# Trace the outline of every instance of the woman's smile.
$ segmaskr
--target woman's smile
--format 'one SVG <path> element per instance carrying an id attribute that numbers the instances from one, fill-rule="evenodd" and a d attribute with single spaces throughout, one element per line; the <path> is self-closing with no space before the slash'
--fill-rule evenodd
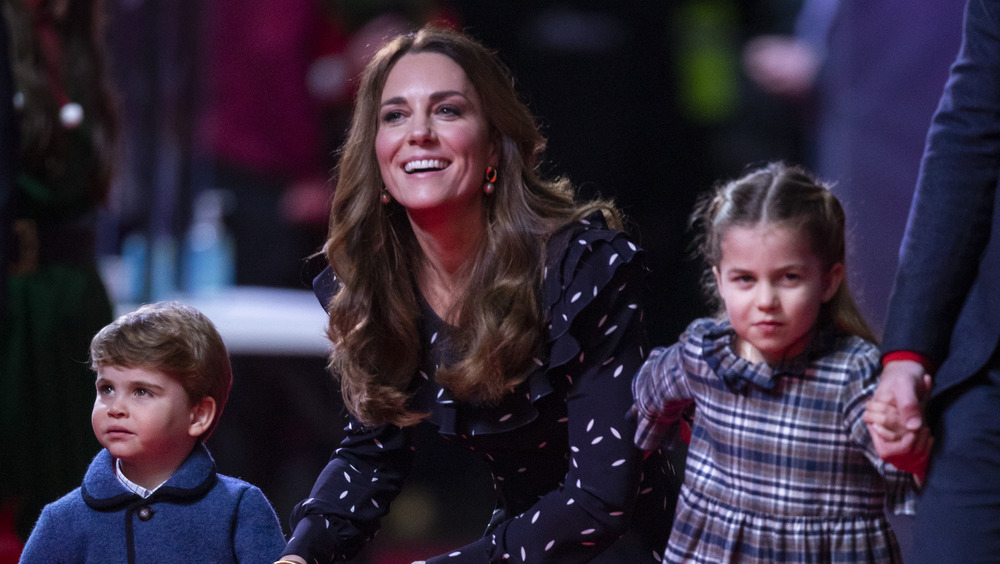
<path id="1" fill-rule="evenodd" d="M 418 53 L 403 56 L 388 74 L 383 88 L 375 150 L 385 187 L 393 199 L 405 208 L 413 219 L 416 215 L 444 210 L 463 210 L 457 215 L 446 216 L 464 223 L 461 214 L 479 215 L 482 203 L 484 175 L 493 158 L 489 129 L 478 94 L 461 67 L 447 56 L 435 53 Z M 432 217 L 445 217 L 433 212 Z"/>

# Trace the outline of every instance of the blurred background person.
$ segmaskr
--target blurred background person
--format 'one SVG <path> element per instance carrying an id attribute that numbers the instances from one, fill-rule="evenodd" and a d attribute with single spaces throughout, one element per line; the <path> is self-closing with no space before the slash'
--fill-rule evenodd
<path id="1" fill-rule="evenodd" d="M 10 224 L 4 235 L 2 316 L 0 320 L 0 493 L 5 511 L 12 513 L 18 537 L 25 540 L 44 503 L 54 500 L 74 487 L 99 445 L 81 421 L 85 421 L 92 407 L 93 379 L 87 364 L 90 336 L 112 319 L 112 306 L 99 275 L 96 257 L 97 210 L 107 199 L 115 162 L 118 119 L 107 63 L 107 48 L 104 42 L 105 4 L 99 0 L 4 0 L 3 7 L 14 93 L 2 99 L 5 105 L 14 100 L 16 131 L 7 122 L 2 130 L 4 150 L 19 150 L 16 177 L 4 177 L 1 201 Z"/>
<path id="2" fill-rule="evenodd" d="M 834 183 L 833 191 L 843 201 L 848 217 L 848 243 L 852 266 L 847 278 L 864 314 L 877 336 L 881 336 L 894 271 L 927 131 L 961 38 L 963 0 L 930 0 L 874 2 L 859 0 L 804 0 L 798 16 L 795 35 L 757 37 L 746 45 L 746 72 L 766 91 L 806 107 L 805 121 L 812 124 L 805 150 L 808 161 L 819 176 Z"/>

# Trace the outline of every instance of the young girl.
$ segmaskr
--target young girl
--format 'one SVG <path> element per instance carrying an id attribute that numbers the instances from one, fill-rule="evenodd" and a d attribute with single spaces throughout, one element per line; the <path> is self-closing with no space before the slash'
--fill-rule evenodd
<path id="1" fill-rule="evenodd" d="M 699 251 L 712 271 L 705 286 L 724 304 L 725 318 L 694 320 L 674 346 L 655 348 L 632 382 L 639 424 L 635 439 L 638 446 L 652 451 L 666 444 L 681 424 L 683 413 L 696 406 L 685 477 L 664 562 L 900 562 L 899 546 L 883 511 L 887 504 L 895 512 L 912 513 L 915 501 L 914 478 L 879 460 L 861 416 L 877 381 L 880 354 L 846 287 L 844 213 L 837 199 L 803 169 L 772 163 L 722 186 L 698 204 L 691 222 L 700 230 Z"/>

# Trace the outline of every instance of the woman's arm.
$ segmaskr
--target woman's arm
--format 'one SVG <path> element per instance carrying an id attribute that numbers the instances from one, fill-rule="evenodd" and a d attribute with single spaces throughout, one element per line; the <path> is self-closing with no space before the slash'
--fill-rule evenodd
<path id="1" fill-rule="evenodd" d="M 292 535 L 284 551 L 284 555 L 294 555 L 310 562 L 314 560 L 326 562 L 351 558 L 372 538 L 379 528 L 380 519 L 388 513 L 390 503 L 399 492 L 412 464 L 413 455 L 409 430 L 390 425 L 365 430 L 353 419 L 347 429 L 348 435 L 316 481 L 308 498 L 296 505 L 291 516 Z"/>

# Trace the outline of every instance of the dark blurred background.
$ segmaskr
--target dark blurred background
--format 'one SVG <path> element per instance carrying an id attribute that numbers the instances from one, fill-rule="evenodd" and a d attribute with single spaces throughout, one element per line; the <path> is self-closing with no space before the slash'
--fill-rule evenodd
<path id="1" fill-rule="evenodd" d="M 649 252 L 651 271 L 646 318 L 651 344 L 671 343 L 694 317 L 708 313 L 699 287 L 700 265 L 689 259 L 687 217 L 697 196 L 717 181 L 736 177 L 749 165 L 777 159 L 803 163 L 834 184 L 851 217 L 849 280 L 872 325 L 879 330 L 926 129 L 958 45 L 962 4 L 959 0 L 616 0 L 119 0 L 113 3 L 108 37 L 124 118 L 122 161 L 110 206 L 104 213 L 100 243 L 106 282 L 119 307 L 171 296 L 192 301 L 218 322 L 232 351 L 236 379 L 228 408 L 209 444 L 222 471 L 260 485 L 275 506 L 285 528 L 292 505 L 303 498 L 340 439 L 343 409 L 336 384 L 326 373 L 322 336 L 323 312 L 307 290 L 322 261 L 307 258 L 323 244 L 328 200 L 335 187 L 329 180 L 350 111 L 354 77 L 381 38 L 429 21 L 461 28 L 499 52 L 549 139 L 545 172 L 569 177 L 584 195 L 614 196 L 629 216 L 634 238 Z M 489 518 L 493 491 L 481 464 L 466 453 L 429 444 L 378 539 L 356 560 L 360 562 L 412 562 L 478 537 Z M 305 325 L 309 337 L 285 346 L 268 335 L 300 332 Z"/>

